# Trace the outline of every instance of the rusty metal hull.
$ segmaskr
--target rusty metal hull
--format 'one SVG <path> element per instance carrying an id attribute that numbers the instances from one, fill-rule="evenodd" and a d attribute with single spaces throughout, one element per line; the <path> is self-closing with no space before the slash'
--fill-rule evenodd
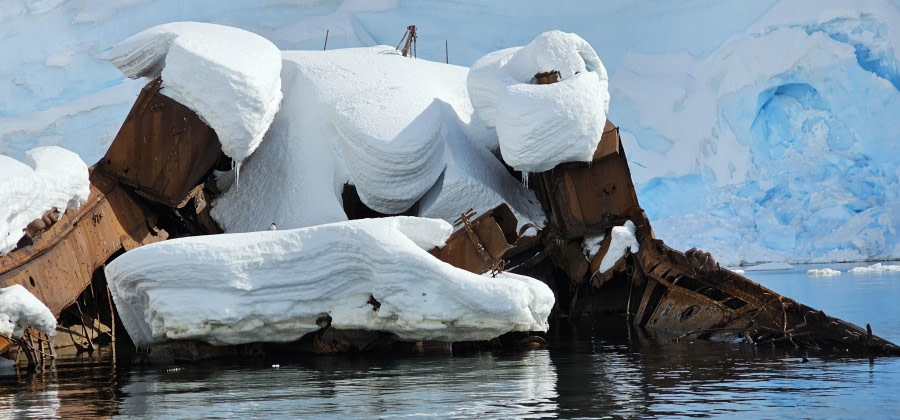
<path id="1" fill-rule="evenodd" d="M 493 270 L 502 270 L 510 258 L 536 245 L 541 241 L 538 235 L 526 237 L 522 236 L 516 230 L 518 222 L 511 210 L 505 203 L 471 220 L 464 214 L 459 221 L 461 228 L 452 234 L 444 246 L 430 251 L 432 255 L 445 262 L 449 262 L 455 266 L 475 273 L 480 274 Z"/>
<path id="2" fill-rule="evenodd" d="M 182 207 L 191 191 L 207 176 L 221 155 L 221 146 L 215 131 L 202 121 L 196 113 L 162 93 L 162 79 L 156 79 L 143 88 L 106 154 L 97 165 L 97 169 L 105 172 L 119 181 L 132 187 L 147 198 L 170 207 Z"/>
<path id="3" fill-rule="evenodd" d="M 573 313 L 626 313 L 639 326 L 675 334 L 678 338 L 693 337 L 726 340 L 740 340 L 755 344 L 776 345 L 859 354 L 900 354 L 898 346 L 872 334 L 870 326 L 865 329 L 838 319 L 778 294 L 740 275 L 722 268 L 705 252 L 690 250 L 689 255 L 669 247 L 655 237 L 648 218 L 639 205 L 617 129 L 609 121 L 593 162 L 586 164 L 567 163 L 542 174 L 536 189 L 550 220 L 549 231 L 556 235 L 556 240 L 544 241 L 547 253 L 558 255 L 552 261 L 567 274 L 572 294 L 556 293 L 570 298 L 569 311 Z M 621 259 L 606 273 L 597 273 L 599 264 L 609 247 L 611 229 L 629 220 L 635 224 L 640 250 Z M 606 237 L 593 261 L 579 260 L 577 254 L 582 237 L 604 233 Z"/>
<path id="4" fill-rule="evenodd" d="M 140 204 L 134 196 L 113 180 L 95 171 L 91 176 L 91 192 L 89 201 L 77 210 L 67 210 L 57 223 L 34 238 L 31 245 L 20 248 L 0 257 L 0 286 L 4 287 L 19 283 L 37 297 L 57 316 L 78 297 L 90 283 L 95 271 L 102 266 L 116 253 L 166 239 L 168 235 L 166 231 L 155 229 L 156 215 Z"/>

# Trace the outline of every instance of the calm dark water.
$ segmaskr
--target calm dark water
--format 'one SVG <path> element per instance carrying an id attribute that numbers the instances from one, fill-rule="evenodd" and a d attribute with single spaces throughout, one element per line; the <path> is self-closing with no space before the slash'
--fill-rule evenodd
<path id="1" fill-rule="evenodd" d="M 702 416 L 756 418 L 900 417 L 900 358 L 859 359 L 810 357 L 805 364 L 800 353 L 741 345 L 703 342 L 671 342 L 669 338 L 627 327 L 623 318 L 562 320 L 555 325 L 549 350 L 502 353 L 483 352 L 466 356 L 437 353 L 391 357 L 370 356 L 351 358 L 314 357 L 300 361 L 271 361 L 253 364 L 204 364 L 170 369 L 138 367 L 115 367 L 110 363 L 82 363 L 78 360 L 58 361 L 56 368 L 26 376 L 0 367 L 0 417 L 134 417 L 187 418 L 210 417 L 264 418 L 383 417 L 611 417 Z M 779 292 L 857 324 L 871 323 L 876 334 L 900 343 L 900 312 L 893 304 L 900 300 L 900 274 L 863 276 L 844 273 L 839 277 L 817 278 L 806 276 L 807 265 L 789 271 L 747 272 L 748 276 Z M 844 271 L 852 265 L 827 265 Z"/>

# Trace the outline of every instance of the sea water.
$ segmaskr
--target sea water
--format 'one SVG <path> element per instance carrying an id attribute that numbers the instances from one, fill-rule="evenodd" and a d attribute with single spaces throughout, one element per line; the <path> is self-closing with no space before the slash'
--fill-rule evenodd
<path id="1" fill-rule="evenodd" d="M 547 350 L 466 353 L 436 352 L 398 356 L 312 357 L 297 359 L 152 367 L 116 366 L 107 358 L 96 356 L 91 360 L 58 360 L 55 367 L 31 374 L 0 366 L 0 417 L 96 417 L 100 416 L 180 418 L 225 417 L 254 418 L 488 417 L 511 418 L 535 417 L 676 416 L 748 417 L 753 418 L 900 417 L 900 358 L 853 358 L 821 355 L 751 345 L 672 340 L 628 325 L 624 317 L 562 318 L 554 321 Z M 856 264 L 798 266 L 790 270 L 747 272 L 747 276 L 778 292 L 860 326 L 870 322 L 875 334 L 900 344 L 900 311 L 893 305 L 900 300 L 900 273 L 857 275 L 846 272 Z M 807 269 L 823 267 L 842 270 L 842 275 L 831 277 L 808 277 Z"/>

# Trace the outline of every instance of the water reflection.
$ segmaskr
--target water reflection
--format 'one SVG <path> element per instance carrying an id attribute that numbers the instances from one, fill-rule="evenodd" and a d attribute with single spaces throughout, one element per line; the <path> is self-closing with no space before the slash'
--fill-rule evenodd
<path id="1" fill-rule="evenodd" d="M 560 319 L 553 325 L 549 350 L 507 353 L 485 352 L 464 356 L 441 353 L 387 357 L 314 357 L 297 361 L 273 360 L 255 364 L 235 363 L 182 366 L 180 370 L 113 366 L 109 358 L 57 361 L 57 367 L 30 375 L 0 369 L 0 418 L 36 417 L 262 417 L 485 417 L 722 416 L 738 414 L 766 417 L 891 417 L 900 412 L 900 394 L 893 392 L 900 383 L 900 359 L 860 359 L 822 358 L 797 352 L 735 344 L 703 342 L 672 342 L 670 338 L 630 327 L 625 317 Z M 829 312 L 859 324 L 868 321 L 853 318 L 858 312 L 870 317 L 874 328 L 893 341 L 899 338 L 888 333 L 900 330 L 900 312 L 877 302 L 898 300 L 900 277 L 812 279 L 799 272 L 762 275 L 758 280 L 784 294 L 827 308 Z"/>

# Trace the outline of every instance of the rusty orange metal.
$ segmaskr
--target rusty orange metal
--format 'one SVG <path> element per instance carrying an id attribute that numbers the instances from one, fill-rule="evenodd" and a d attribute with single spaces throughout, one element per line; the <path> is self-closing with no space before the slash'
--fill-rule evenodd
<path id="1" fill-rule="evenodd" d="M 684 253 L 669 247 L 655 237 L 649 219 L 639 205 L 617 129 L 609 121 L 591 164 L 566 163 L 542 174 L 535 187 L 550 221 L 549 231 L 558 233 L 562 240 L 545 242 L 546 246 L 556 248 L 547 252 L 568 254 L 552 258 L 559 268 L 561 260 L 570 266 L 581 257 L 579 247 L 566 244 L 577 244 L 587 235 L 606 235 L 590 264 L 590 281 L 584 281 L 579 270 L 562 268 L 570 277 L 571 284 L 586 290 L 573 296 L 570 307 L 586 311 L 626 312 L 638 326 L 679 335 L 678 338 L 693 337 L 745 341 L 757 344 L 790 346 L 829 351 L 876 354 L 900 354 L 899 347 L 873 334 L 870 327 L 862 328 L 796 302 L 729 270 L 721 269 L 709 253 L 694 249 Z M 622 258 L 607 272 L 598 274 L 599 263 L 610 249 L 611 229 L 629 220 L 634 223 L 640 251 Z"/>
<path id="2" fill-rule="evenodd" d="M 541 184 L 536 187 L 538 195 L 542 202 L 549 210 L 551 222 L 558 227 L 564 238 L 582 237 L 602 233 L 610 226 L 620 224 L 622 216 L 637 209 L 637 197 L 617 127 L 607 120 L 603 135 L 591 163 L 564 163 L 549 171 L 540 174 Z"/>
<path id="3" fill-rule="evenodd" d="M 161 79 L 156 79 L 143 88 L 106 154 L 97 165 L 97 170 L 105 172 L 123 183 L 134 187 L 137 192 L 154 201 L 173 207 L 183 206 L 186 198 L 194 188 L 206 178 L 221 155 L 221 146 L 215 131 L 202 121 L 198 115 L 190 109 L 165 95 Z"/>
<path id="4" fill-rule="evenodd" d="M 460 229 L 453 233 L 447 241 L 445 246 L 431 250 L 431 254 L 441 260 L 468 271 L 479 274 L 489 271 L 503 261 L 539 243 L 540 239 L 539 235 L 531 236 L 521 236 L 517 230 L 518 220 L 506 204 L 501 205 L 470 220 Z"/>
<path id="5" fill-rule="evenodd" d="M 115 253 L 169 238 L 167 232 L 156 228 L 156 215 L 144 206 L 120 184 L 95 170 L 91 175 L 91 187 L 89 201 L 76 210 L 68 210 L 60 216 L 59 221 L 33 238 L 31 245 L 18 248 L 0 257 L 0 288 L 19 283 L 37 297 L 57 316 L 78 297 L 90 283 L 95 270 L 103 266 Z"/>

